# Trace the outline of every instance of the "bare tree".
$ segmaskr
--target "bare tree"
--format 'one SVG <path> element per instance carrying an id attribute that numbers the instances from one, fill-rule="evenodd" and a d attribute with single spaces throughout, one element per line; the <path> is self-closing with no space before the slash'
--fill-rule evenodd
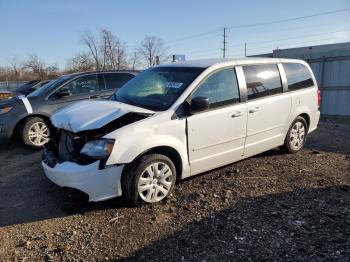
<path id="1" fill-rule="evenodd" d="M 88 30 L 85 30 L 83 34 L 81 34 L 81 39 L 82 43 L 86 45 L 88 47 L 92 57 L 95 63 L 96 70 L 99 71 L 101 66 L 100 65 L 99 47 L 98 40 L 92 32 Z"/>
<path id="2" fill-rule="evenodd" d="M 17 56 L 15 55 L 12 56 L 7 59 L 7 60 L 10 65 L 13 76 L 14 76 L 14 80 L 17 81 L 19 80 L 19 77 L 21 72 L 20 67 L 20 63 Z"/>
<path id="3" fill-rule="evenodd" d="M 73 57 L 68 60 L 67 65 L 67 71 L 72 72 L 90 71 L 95 69 L 95 64 L 93 59 L 89 53 L 85 52 L 82 52 L 75 54 Z"/>
<path id="4" fill-rule="evenodd" d="M 29 58 L 23 63 L 23 69 L 27 69 L 31 71 L 32 71 L 33 75 L 34 75 L 40 79 L 44 79 L 45 75 L 46 75 L 45 68 L 46 67 L 44 62 L 38 58 L 39 57 L 35 54 L 31 54 L 27 57 Z"/>
<path id="5" fill-rule="evenodd" d="M 125 69 L 126 67 L 126 47 L 124 43 L 120 41 L 120 39 L 116 36 L 109 30 L 105 29 L 100 29 L 101 37 L 101 46 L 100 53 L 102 54 L 103 68 L 109 70 L 114 70 Z"/>
<path id="6" fill-rule="evenodd" d="M 126 45 L 115 35 L 109 30 L 101 28 L 99 31 L 99 35 L 95 35 L 90 31 L 86 30 L 81 36 L 82 43 L 87 46 L 92 57 L 95 63 L 96 70 L 115 70 L 122 69 L 126 68 Z"/>
<path id="7" fill-rule="evenodd" d="M 164 45 L 163 41 L 159 38 L 155 36 L 149 36 L 147 35 L 141 43 L 137 49 L 144 61 L 147 66 L 152 66 L 156 65 L 156 57 L 159 57 L 160 61 L 164 61 L 168 60 L 169 56 L 168 58 L 166 54 L 167 49 Z"/>
<path id="8" fill-rule="evenodd" d="M 46 77 L 50 79 L 55 78 L 59 75 L 59 69 L 57 64 L 53 64 L 48 66 L 45 68 L 45 71 Z"/>
<path id="9" fill-rule="evenodd" d="M 129 60 L 128 64 L 129 64 L 128 68 L 130 68 L 132 70 L 137 70 L 135 69 L 139 68 L 140 64 L 140 56 L 138 52 L 134 52 L 129 56 Z"/>

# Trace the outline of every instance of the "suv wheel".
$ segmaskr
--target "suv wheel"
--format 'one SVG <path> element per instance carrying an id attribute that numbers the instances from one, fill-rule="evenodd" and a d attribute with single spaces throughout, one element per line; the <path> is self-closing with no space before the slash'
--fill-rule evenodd
<path id="1" fill-rule="evenodd" d="M 32 117 L 34 118 L 30 118 L 24 123 L 22 133 L 22 140 L 25 145 L 35 148 L 41 148 L 44 144 L 48 142 L 49 136 L 50 131 L 48 126 L 42 118 L 36 117 Z"/>
<path id="2" fill-rule="evenodd" d="M 295 153 L 301 150 L 303 147 L 305 143 L 307 134 L 307 124 L 304 118 L 299 116 L 293 121 L 293 122 L 290 127 L 287 134 L 284 145 L 283 146 L 283 150 L 288 153 Z"/>
<path id="3" fill-rule="evenodd" d="M 176 179 L 176 170 L 174 164 L 168 157 L 158 154 L 152 154 L 150 155 L 146 155 L 138 159 L 126 172 L 123 179 L 123 187 L 126 192 L 124 192 L 127 199 L 135 204 L 150 203 L 155 203 L 159 202 L 168 196 L 169 196 L 173 189 Z"/>

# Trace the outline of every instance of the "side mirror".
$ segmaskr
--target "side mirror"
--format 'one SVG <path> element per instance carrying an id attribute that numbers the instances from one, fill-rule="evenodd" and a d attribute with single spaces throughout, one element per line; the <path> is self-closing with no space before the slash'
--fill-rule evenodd
<path id="1" fill-rule="evenodd" d="M 61 89 L 56 92 L 56 96 L 59 98 L 69 96 L 70 94 L 69 90 L 65 88 L 63 88 Z"/>
<path id="2" fill-rule="evenodd" d="M 205 97 L 195 97 L 191 99 L 190 106 L 190 113 L 195 113 L 207 110 L 209 107 L 209 99 Z"/>

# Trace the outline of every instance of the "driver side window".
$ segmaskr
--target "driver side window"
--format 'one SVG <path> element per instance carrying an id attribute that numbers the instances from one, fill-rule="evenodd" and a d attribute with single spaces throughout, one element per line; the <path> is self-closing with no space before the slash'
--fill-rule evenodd
<path id="1" fill-rule="evenodd" d="M 75 95 L 77 95 L 91 93 L 95 92 L 99 90 L 98 84 L 97 77 L 96 75 L 86 75 L 88 76 L 83 76 L 76 79 L 70 82 L 61 88 L 67 90 L 70 96 Z"/>
<path id="2" fill-rule="evenodd" d="M 228 69 L 224 69 L 216 72 L 211 75 L 202 83 L 198 87 L 191 97 L 205 97 L 209 99 L 209 107 L 212 108 L 220 107 L 225 105 L 237 103 L 240 101 L 239 90 L 235 71 L 232 67 Z"/>

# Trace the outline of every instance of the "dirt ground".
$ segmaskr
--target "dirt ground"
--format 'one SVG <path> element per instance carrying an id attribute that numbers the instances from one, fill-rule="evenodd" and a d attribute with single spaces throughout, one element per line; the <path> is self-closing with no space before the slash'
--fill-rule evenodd
<path id="1" fill-rule="evenodd" d="M 277 149 L 178 183 L 172 196 L 162 204 L 133 207 L 120 198 L 100 203 L 87 203 L 81 195 L 57 187 L 45 178 L 40 165 L 41 152 L 34 152 L 19 145 L 0 144 L 0 261 L 114 261 L 118 260 L 133 261 L 137 260 L 180 261 L 284 260 L 289 261 L 348 261 L 350 257 L 350 125 L 322 122 L 318 130 L 309 136 L 306 148 L 294 155 L 283 154 Z"/>

